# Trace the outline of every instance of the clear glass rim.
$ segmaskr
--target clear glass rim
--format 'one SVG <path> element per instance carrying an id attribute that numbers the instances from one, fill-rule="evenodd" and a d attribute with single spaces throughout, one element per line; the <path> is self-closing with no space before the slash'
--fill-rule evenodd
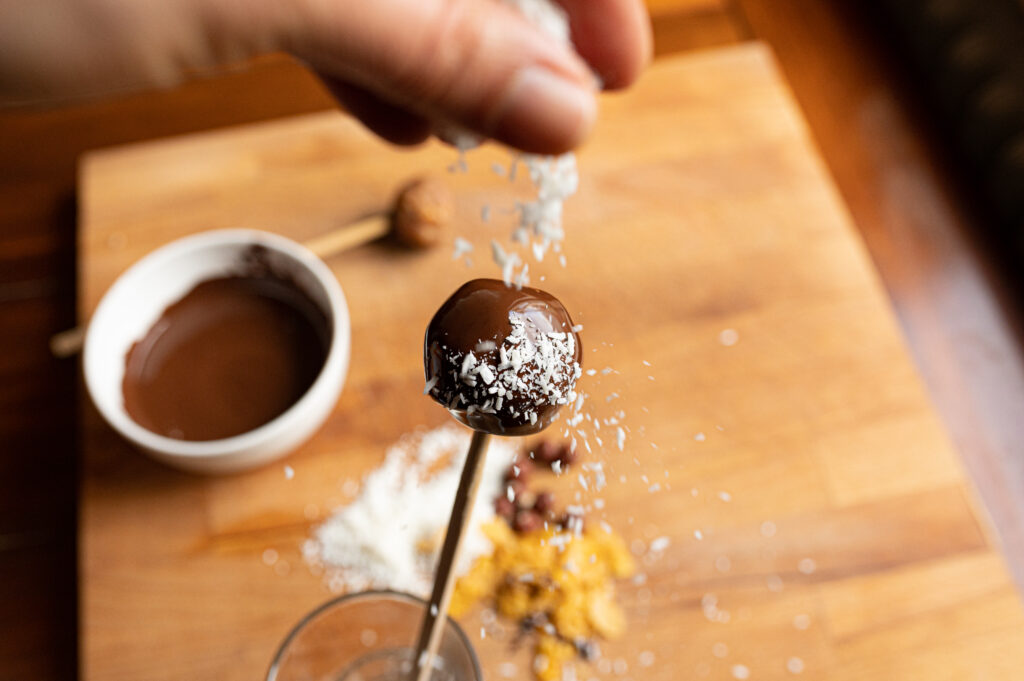
<path id="1" fill-rule="evenodd" d="M 407 593 L 394 590 L 383 589 L 361 591 L 342 595 L 331 599 L 323 603 L 305 615 L 291 629 L 276 651 L 274 655 L 266 676 L 266 681 L 276 681 L 282 656 L 299 633 L 317 617 L 330 608 L 348 602 L 378 598 L 388 598 L 399 601 L 403 601 L 419 606 L 425 610 L 428 604 L 422 599 Z M 478 657 L 468 637 L 460 625 L 447 614 L 445 618 L 469 654 L 475 676 L 479 681 L 483 676 Z"/>

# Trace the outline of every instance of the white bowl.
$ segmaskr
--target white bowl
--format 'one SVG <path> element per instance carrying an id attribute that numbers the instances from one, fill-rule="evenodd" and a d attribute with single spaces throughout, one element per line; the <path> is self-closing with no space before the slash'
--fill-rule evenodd
<path id="1" fill-rule="evenodd" d="M 170 243 L 147 255 L 122 274 L 104 295 L 89 324 L 84 346 L 84 376 L 88 393 L 106 422 L 126 439 L 158 460 L 178 468 L 205 473 L 233 472 L 262 465 L 289 453 L 309 438 L 327 418 L 337 401 L 347 372 L 350 349 L 350 323 L 344 295 L 334 275 L 322 261 L 302 245 L 278 235 L 252 230 L 217 230 L 193 235 Z M 132 345 L 143 337 L 168 306 L 185 296 L 198 282 L 239 271 L 240 264 L 253 246 L 264 247 L 268 264 L 276 271 L 286 272 L 327 315 L 332 329 L 327 356 L 322 370 L 307 392 L 289 409 L 271 421 L 247 433 L 212 441 L 185 441 L 162 436 L 137 424 L 125 410 L 122 385 L 127 355 Z"/>

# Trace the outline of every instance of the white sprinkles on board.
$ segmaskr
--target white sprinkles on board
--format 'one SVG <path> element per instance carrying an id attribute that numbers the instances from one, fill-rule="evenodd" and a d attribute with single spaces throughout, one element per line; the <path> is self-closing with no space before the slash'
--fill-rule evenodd
<path id="1" fill-rule="evenodd" d="M 322 572 L 331 591 L 351 591 L 372 588 L 391 588 L 426 597 L 432 584 L 432 569 L 438 548 L 435 544 L 447 523 L 470 438 L 469 431 L 451 424 L 431 431 L 422 431 L 406 436 L 387 450 L 382 465 L 365 477 L 357 498 L 349 504 L 335 510 L 329 518 L 317 527 L 302 548 L 303 556 L 315 571 Z M 490 551 L 491 546 L 479 527 L 494 516 L 493 501 L 503 490 L 503 476 L 515 455 L 515 448 L 508 440 L 494 439 L 490 444 L 481 479 L 479 493 L 474 504 L 455 573 L 462 574 L 476 557 Z"/>

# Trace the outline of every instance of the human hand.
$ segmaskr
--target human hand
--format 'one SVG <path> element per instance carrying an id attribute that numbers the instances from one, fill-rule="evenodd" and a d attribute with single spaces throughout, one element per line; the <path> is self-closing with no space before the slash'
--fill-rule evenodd
<path id="1" fill-rule="evenodd" d="M 514 8 L 493 0 L 69 0 L 0 1 L 0 101 L 51 100 L 149 86 L 169 86 L 198 71 L 265 52 L 288 50 L 316 70 L 347 109 L 377 134 L 400 145 L 420 142 L 440 125 L 455 124 L 530 152 L 557 153 L 575 147 L 588 133 L 595 116 L 596 73 L 604 87 L 615 90 L 633 83 L 651 54 L 650 32 L 642 0 L 559 0 L 569 16 L 576 52 L 533 27 Z"/>

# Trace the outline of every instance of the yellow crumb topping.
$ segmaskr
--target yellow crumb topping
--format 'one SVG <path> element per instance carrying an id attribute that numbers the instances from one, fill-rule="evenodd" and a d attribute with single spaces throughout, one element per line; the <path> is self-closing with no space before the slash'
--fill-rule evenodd
<path id="1" fill-rule="evenodd" d="M 459 616 L 480 601 L 487 601 L 503 616 L 520 623 L 527 623 L 536 633 L 534 673 L 542 681 L 556 681 L 561 678 L 564 665 L 574 660 L 579 646 L 599 637 L 608 639 L 621 635 L 625 629 L 625 615 L 615 599 L 614 579 L 632 576 L 636 565 L 621 538 L 605 527 L 589 528 L 579 533 L 543 529 L 523 534 L 514 533 L 505 521 L 497 519 L 482 527 L 494 546 L 493 554 L 479 557 L 468 573 L 457 581 L 450 608 L 451 616 Z"/>

